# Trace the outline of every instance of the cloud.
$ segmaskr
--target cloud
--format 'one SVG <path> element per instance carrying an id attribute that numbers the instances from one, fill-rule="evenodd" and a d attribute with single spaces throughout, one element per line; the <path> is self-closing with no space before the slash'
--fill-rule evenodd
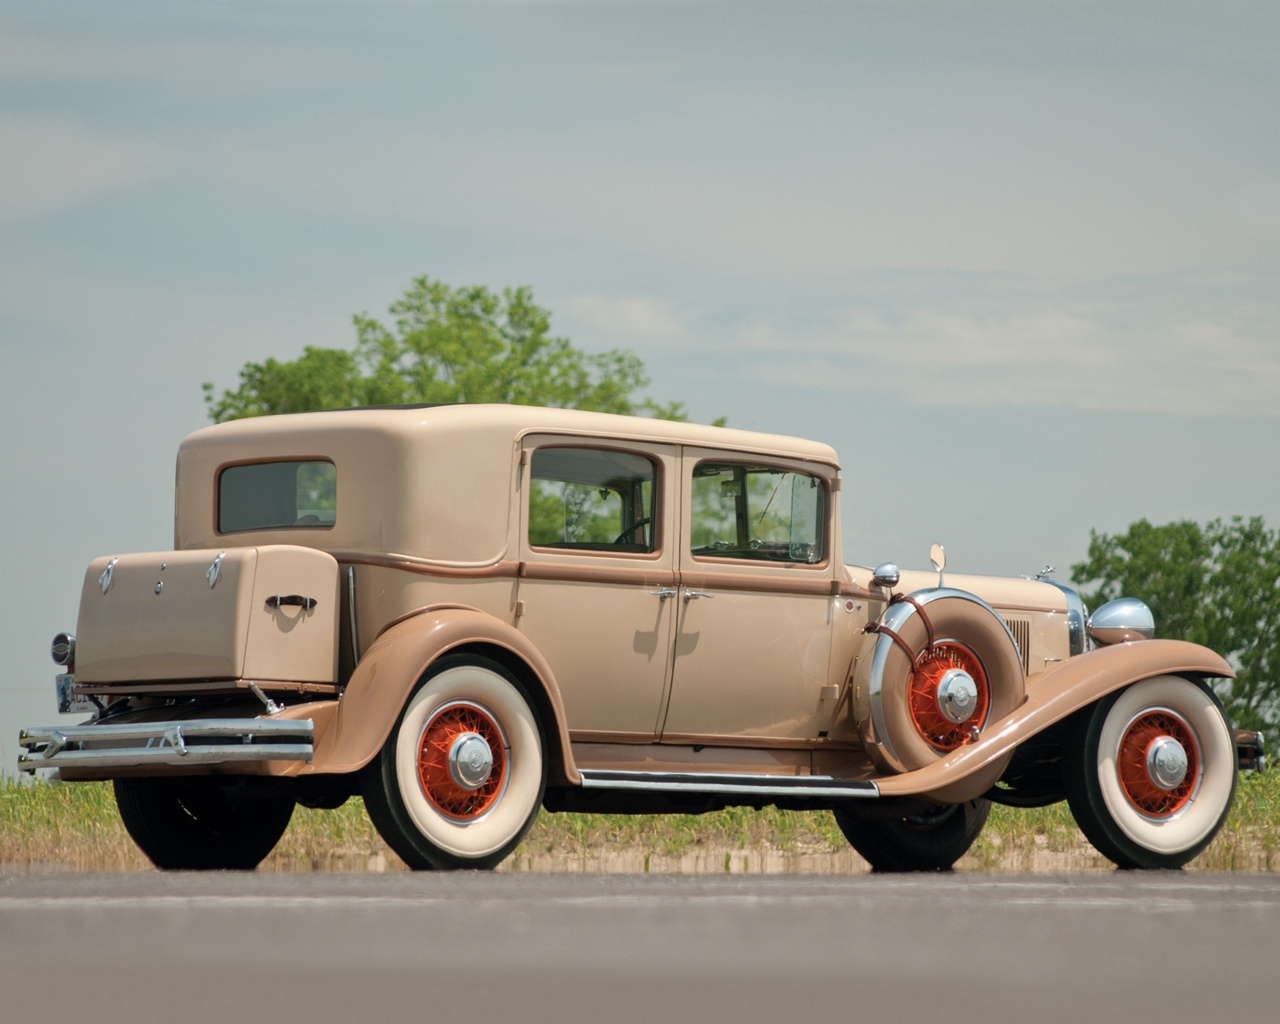
<path id="1" fill-rule="evenodd" d="M 599 295 L 589 295 L 569 299 L 566 305 L 571 316 L 589 330 L 600 333 L 631 337 L 640 337 L 651 341 L 677 339 L 685 335 L 685 327 L 668 304 L 649 297 L 614 297 Z"/>
<path id="2" fill-rule="evenodd" d="M 724 343 L 742 353 L 749 377 L 811 391 L 845 392 L 871 389 L 895 394 L 912 406 L 1043 406 L 1067 409 L 1202 416 L 1280 416 L 1280 306 L 1272 299 L 1206 302 L 1191 285 L 1181 294 L 1176 282 L 1152 282 L 1137 294 L 1108 296 L 1105 282 L 1072 295 L 1001 296 L 982 303 L 927 304 L 889 314 L 856 307 L 822 328 L 799 335 L 758 323 L 740 325 Z M 1255 284 L 1280 295 L 1280 279 Z"/>
<path id="3" fill-rule="evenodd" d="M 92 130 L 72 120 L 0 113 L 0 222 L 33 217 L 76 203 L 89 197 L 163 176 L 176 164 L 174 155 L 158 144 L 132 141 Z"/>
<path id="4" fill-rule="evenodd" d="M 213 96 L 261 95 L 265 88 L 304 88 L 310 83 L 344 78 L 352 69 L 352 63 L 342 60 L 339 47 L 308 45 L 295 39 L 256 39 L 241 33 L 202 38 L 193 34 L 168 34 L 153 24 L 145 34 L 109 24 L 103 25 L 64 26 L 59 29 L 20 27 L 8 23 L 0 37 L 0 81 L 71 83 L 93 83 L 98 89 L 140 84 L 206 100 Z"/>

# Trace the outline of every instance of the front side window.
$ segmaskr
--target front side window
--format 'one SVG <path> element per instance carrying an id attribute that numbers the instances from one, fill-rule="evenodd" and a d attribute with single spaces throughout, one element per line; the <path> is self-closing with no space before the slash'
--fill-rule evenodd
<path id="1" fill-rule="evenodd" d="M 300 527 L 332 527 L 336 520 L 336 469 L 332 462 L 320 460 L 270 462 L 235 466 L 222 470 L 218 482 L 218 530 L 223 533 L 252 530 Z"/>
<path id="2" fill-rule="evenodd" d="M 824 527 L 826 516 L 826 490 L 819 478 L 804 473 L 773 467 L 703 462 L 693 470 L 691 499 L 692 509 L 691 542 L 694 555 L 782 562 L 818 563 L 824 558 Z"/>
<path id="3" fill-rule="evenodd" d="M 543 446 L 532 454 L 529 502 L 528 541 L 531 546 L 614 552 L 647 553 L 655 550 L 655 466 L 648 458 L 630 453 L 598 449 Z"/>

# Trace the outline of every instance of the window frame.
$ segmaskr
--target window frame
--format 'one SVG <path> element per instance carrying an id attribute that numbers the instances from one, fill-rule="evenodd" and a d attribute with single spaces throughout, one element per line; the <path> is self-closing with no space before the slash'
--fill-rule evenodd
<path id="1" fill-rule="evenodd" d="M 526 447 L 528 468 L 525 477 L 527 494 L 523 495 L 520 519 L 520 544 L 527 550 L 542 556 L 555 556 L 563 553 L 578 557 L 598 557 L 652 560 L 663 555 L 665 536 L 664 510 L 666 465 L 656 453 L 612 441 L 573 437 L 541 437 Z M 539 452 L 548 450 L 568 450 L 613 453 L 642 459 L 649 464 L 652 473 L 650 481 L 651 492 L 649 513 L 648 524 L 650 542 L 646 550 L 627 550 L 606 542 L 535 544 L 531 538 L 533 488 L 536 479 L 555 479 L 534 477 L 534 461 Z"/>
<path id="2" fill-rule="evenodd" d="M 214 477 L 213 512 L 215 535 L 223 536 L 281 530 L 298 531 L 326 531 L 335 529 L 338 517 L 338 470 L 336 462 L 332 457 L 320 455 L 301 456 L 290 455 L 277 457 L 246 459 L 222 464 L 217 469 Z M 281 464 L 309 465 L 326 464 L 333 469 L 334 518 L 332 522 L 296 523 L 281 525 L 258 525 L 225 530 L 222 525 L 223 516 L 222 501 L 225 474 L 232 470 L 255 466 L 279 465 Z"/>
<path id="3" fill-rule="evenodd" d="M 689 516 L 684 541 L 685 555 L 695 562 L 713 562 L 726 567 L 730 565 L 761 569 L 766 568 L 790 570 L 801 569 L 808 571 L 828 569 L 831 563 L 832 525 L 834 503 L 832 481 L 825 474 L 811 467 L 802 467 L 769 457 L 752 457 L 743 453 L 717 453 L 704 450 L 693 454 L 685 476 L 689 492 L 686 503 Z M 727 469 L 760 470 L 807 477 L 817 482 L 820 493 L 815 541 L 820 545 L 820 557 L 814 561 L 751 556 L 744 553 L 718 553 L 696 550 L 693 543 L 696 511 L 694 507 L 697 470 L 705 464 Z M 742 520 L 743 512 L 749 518 L 751 510 L 740 505 L 735 510 L 739 530 L 750 529 L 749 523 Z"/>

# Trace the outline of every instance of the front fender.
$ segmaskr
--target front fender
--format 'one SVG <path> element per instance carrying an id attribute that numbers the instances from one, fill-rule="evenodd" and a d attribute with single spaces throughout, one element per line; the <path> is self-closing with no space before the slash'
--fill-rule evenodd
<path id="1" fill-rule="evenodd" d="M 1233 678 L 1235 673 L 1224 659 L 1207 648 L 1183 641 L 1153 640 L 1111 646 L 1078 656 L 1027 680 L 1027 700 L 975 744 L 963 746 L 940 760 L 915 771 L 877 780 L 882 796 L 928 795 L 947 802 L 975 798 L 996 780 L 985 781 L 992 768 L 1027 739 L 1103 697 L 1141 679 L 1167 674 L 1217 678 Z M 977 784 L 979 792 L 969 792 Z"/>
<path id="2" fill-rule="evenodd" d="M 415 685 L 434 661 L 460 646 L 481 644 L 508 652 L 524 663 L 533 684 L 540 687 L 555 720 L 545 724 L 557 737 L 565 781 L 577 785 L 581 779 L 573 760 L 561 696 L 549 665 L 528 639 L 511 625 L 477 609 L 451 606 L 427 608 L 405 617 L 385 629 L 360 659 L 340 699 L 334 725 L 324 733 L 304 774 L 353 772 L 368 764 L 385 743 Z M 551 767 L 556 768 L 555 752 L 549 752 Z"/>

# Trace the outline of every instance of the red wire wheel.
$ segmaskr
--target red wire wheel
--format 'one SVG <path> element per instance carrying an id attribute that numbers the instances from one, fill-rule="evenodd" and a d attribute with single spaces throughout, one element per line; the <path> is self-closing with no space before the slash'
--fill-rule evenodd
<path id="1" fill-rule="evenodd" d="M 1117 771 L 1124 796 L 1143 815 L 1153 819 L 1170 818 L 1187 806 L 1194 794 L 1200 774 L 1200 756 L 1194 733 L 1181 717 L 1168 710 L 1153 709 L 1138 716 L 1127 726 L 1120 743 L 1117 759 Z M 1176 740 L 1186 753 L 1187 769 L 1183 780 L 1172 789 L 1163 788 L 1152 778 L 1148 766 L 1152 745 L 1166 737 Z"/>
<path id="2" fill-rule="evenodd" d="M 444 705 L 428 721 L 419 744 L 417 763 L 420 784 L 429 801 L 443 814 L 458 821 L 468 822 L 479 819 L 491 809 L 501 795 L 507 778 L 506 740 L 496 721 L 482 708 L 468 701 Z M 477 788 L 468 788 L 455 778 L 450 766 L 450 754 L 458 740 L 469 735 L 479 736 L 488 746 L 493 763 L 488 778 Z"/>
<path id="3" fill-rule="evenodd" d="M 939 752 L 951 752 L 969 740 L 972 727 L 984 725 L 990 705 L 990 688 L 986 673 L 979 658 L 970 648 L 956 641 L 945 640 L 937 643 L 923 654 L 913 672 L 908 692 L 909 707 L 913 723 L 921 736 Z M 944 675 L 952 669 L 964 670 L 973 680 L 978 689 L 973 714 L 964 723 L 954 723 L 944 715 L 938 701 L 938 689 Z"/>

